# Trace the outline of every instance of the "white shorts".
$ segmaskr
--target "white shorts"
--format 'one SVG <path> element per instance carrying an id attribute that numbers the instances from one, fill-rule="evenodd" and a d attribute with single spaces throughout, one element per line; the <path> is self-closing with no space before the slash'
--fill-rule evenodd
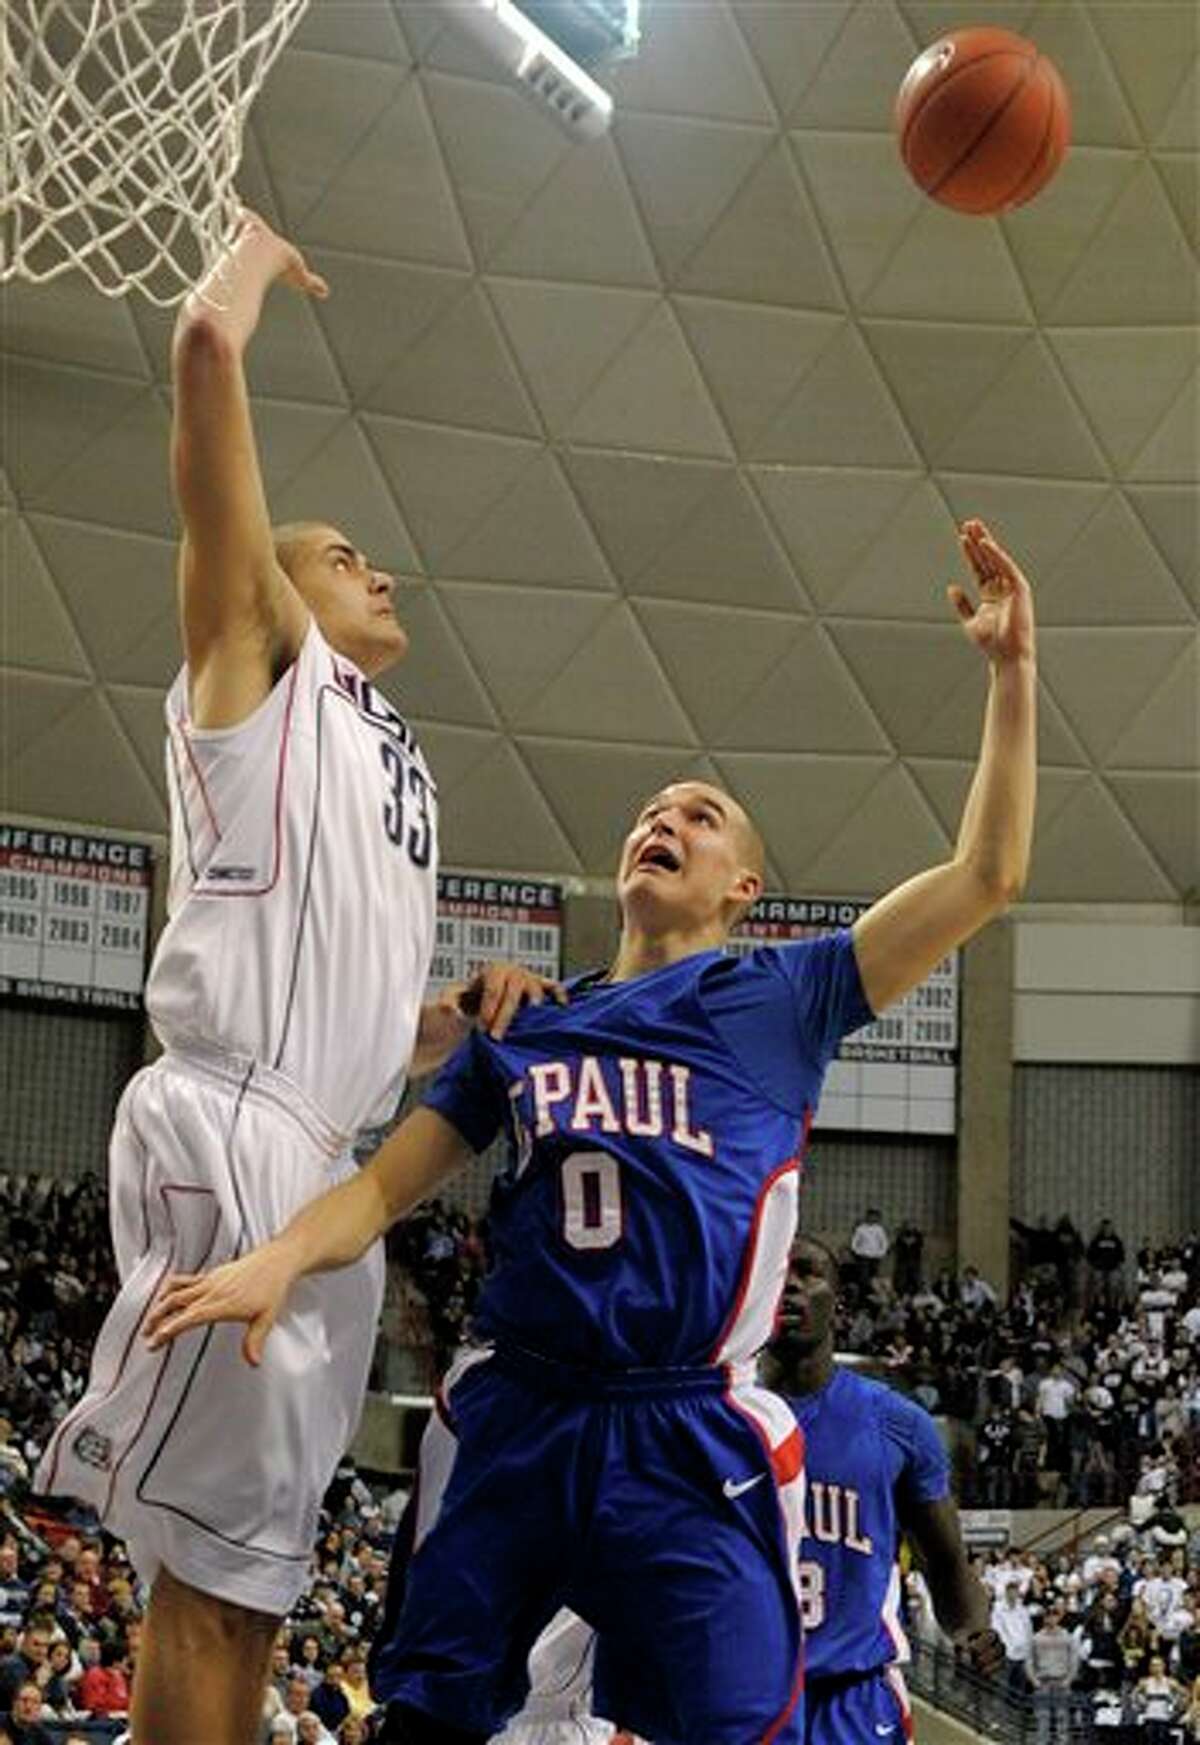
<path id="1" fill-rule="evenodd" d="M 607 1745 L 615 1731 L 613 1725 L 591 1713 L 592 1673 L 596 1636 L 590 1626 L 568 1608 L 561 1608 L 537 1640 L 529 1658 L 530 1691 L 525 1706 L 493 1741 L 491 1745 Z M 426 1437 L 433 1435 L 433 1426 L 440 1421 L 434 1415 Z"/>
<path id="2" fill-rule="evenodd" d="M 168 1054 L 133 1078 L 119 1105 L 110 1150 L 111 1223 L 121 1288 L 94 1347 L 88 1390 L 59 1427 L 41 1462 L 36 1481 L 41 1492 L 78 1496 L 96 1509 L 109 1530 L 125 1539 L 139 1574 L 150 1582 L 162 1564 L 179 1579 L 205 1592 L 279 1617 L 287 1613 L 307 1586 L 322 1496 L 358 1424 L 382 1300 L 384 1260 L 380 1243 L 353 1266 L 300 1280 L 267 1340 L 262 1366 L 253 1369 L 241 1357 L 242 1324 L 196 1329 L 157 1351 L 148 1350 L 140 1331 L 150 1304 L 167 1273 L 208 1269 L 276 1235 L 302 1205 L 355 1170 L 344 1141 L 294 1087 L 261 1067 L 214 1053 Z"/>

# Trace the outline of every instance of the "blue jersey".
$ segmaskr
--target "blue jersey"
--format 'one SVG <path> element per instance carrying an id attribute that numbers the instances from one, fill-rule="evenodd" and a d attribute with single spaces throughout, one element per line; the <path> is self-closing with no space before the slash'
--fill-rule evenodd
<path id="1" fill-rule="evenodd" d="M 477 1031 L 436 1079 L 426 1099 L 479 1151 L 504 1129 L 510 1158 L 495 1184 L 489 1213 L 493 1266 L 480 1297 L 474 1325 L 480 1337 L 519 1345 L 566 1363 L 599 1368 L 747 1364 L 770 1335 L 795 1225 L 799 1155 L 826 1069 L 843 1036 L 871 1020 L 848 932 L 738 957 L 702 952 L 627 982 L 609 983 L 588 976 L 571 985 L 569 1004 L 526 1008 L 500 1043 Z"/>
<path id="2" fill-rule="evenodd" d="M 804 1537 L 799 1548 L 800 1588 L 805 1637 L 805 1671 L 809 1679 L 869 1671 L 907 1657 L 907 1644 L 899 1621 L 899 1575 L 896 1556 L 904 1507 L 945 1499 L 950 1494 L 948 1458 L 930 1414 L 881 1383 L 839 1367 L 826 1387 L 816 1395 L 784 1396 L 805 1436 L 807 1482 Z"/>

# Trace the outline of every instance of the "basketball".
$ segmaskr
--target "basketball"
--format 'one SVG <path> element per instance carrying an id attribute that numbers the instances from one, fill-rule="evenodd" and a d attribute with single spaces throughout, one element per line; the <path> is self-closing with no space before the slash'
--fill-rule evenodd
<path id="1" fill-rule="evenodd" d="M 908 70 L 896 98 L 895 118 L 901 156 L 916 185 L 933 199 L 960 212 L 976 215 L 996 214 L 1026 203 L 1047 184 L 1065 157 L 1070 137 L 1070 101 L 1057 67 L 1028 40 L 1001 28 L 976 27 L 949 33 L 925 49 Z"/>

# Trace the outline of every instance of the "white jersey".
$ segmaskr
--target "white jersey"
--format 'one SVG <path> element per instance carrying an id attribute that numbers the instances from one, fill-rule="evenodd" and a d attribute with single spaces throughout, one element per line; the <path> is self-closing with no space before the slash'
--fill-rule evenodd
<path id="1" fill-rule="evenodd" d="M 401 1095 L 433 951 L 436 906 L 437 788 L 407 724 L 354 665 L 331 649 L 313 620 L 297 657 L 253 715 L 230 729 L 200 729 L 191 724 L 186 668 L 167 697 L 167 769 L 172 821 L 169 921 L 160 939 L 147 989 L 148 1013 L 165 1048 L 213 1045 L 259 1062 L 296 1084 L 336 1128 L 346 1134 L 389 1117 Z"/>

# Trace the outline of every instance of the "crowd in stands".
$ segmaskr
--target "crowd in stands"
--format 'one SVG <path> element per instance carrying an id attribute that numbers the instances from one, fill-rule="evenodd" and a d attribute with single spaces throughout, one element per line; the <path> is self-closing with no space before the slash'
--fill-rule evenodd
<path id="1" fill-rule="evenodd" d="M 984 1572 L 1008 1655 L 1006 1685 L 1034 1692 L 1047 1740 L 1061 1712 L 1086 1702 L 1090 1726 L 1137 1726 L 1139 1741 L 1200 1738 L 1200 1539 L 1190 1540 L 1177 1506 L 1200 1496 L 1200 1238 L 1126 1255 L 1120 1236 L 1103 1222 L 1086 1244 L 1068 1220 L 1013 1225 L 1019 1248 L 1018 1282 L 1005 1303 L 976 1269 L 926 1271 L 921 1230 L 909 1222 L 891 1232 L 878 1208 L 867 1208 L 842 1250 L 838 1349 L 862 1355 L 948 1425 L 959 1502 L 994 1507 L 1072 1504 L 1128 1507 L 1128 1522 L 1080 1559 L 992 1556 Z M 88 1176 L 70 1185 L 0 1181 L 0 1670 L 0 1745 L 64 1743 L 73 1721 L 120 1736 L 140 1641 L 142 1596 L 124 1550 L 89 1520 L 49 1521 L 29 1503 L 30 1475 L 54 1425 L 84 1388 L 87 1354 L 114 1288 L 103 1185 Z M 376 1497 L 347 1464 L 329 1492 L 309 1590 L 279 1635 L 262 1745 L 363 1745 L 373 1729 L 364 1660 L 383 1608 L 388 1548 L 404 1496 Z M 486 1267 L 486 1226 L 435 1200 L 388 1237 L 393 1275 L 402 1276 L 433 1367 L 443 1367 L 468 1317 Z M 924 1626 L 919 1577 L 910 1598 L 918 1635 Z"/>

